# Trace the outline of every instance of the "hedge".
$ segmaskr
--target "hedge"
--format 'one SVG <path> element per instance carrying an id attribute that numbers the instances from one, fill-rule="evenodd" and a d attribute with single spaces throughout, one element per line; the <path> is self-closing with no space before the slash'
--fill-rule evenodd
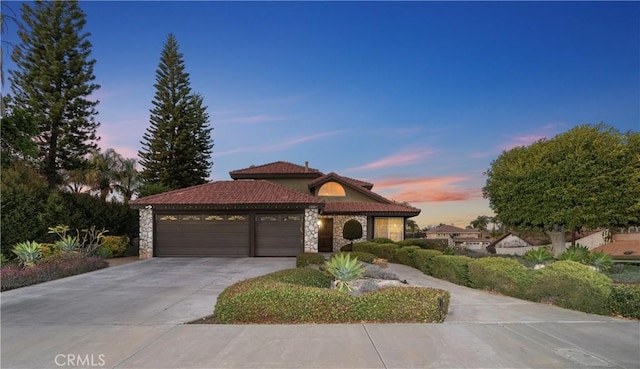
<path id="1" fill-rule="evenodd" d="M 325 257 L 321 254 L 317 253 L 303 253 L 296 256 L 296 267 L 300 268 L 301 267 L 305 267 L 309 265 L 323 265 L 326 261 Z"/>
<path id="2" fill-rule="evenodd" d="M 440 255 L 443 255 L 442 252 L 435 250 L 418 250 L 414 252 L 414 257 L 417 270 L 418 269 L 424 273 L 428 275 L 433 275 L 431 270 L 433 263 L 433 258 Z"/>
<path id="3" fill-rule="evenodd" d="M 516 260 L 496 257 L 497 258 L 485 258 L 472 260 L 468 264 L 468 272 L 471 287 L 481 289 L 496 291 L 506 295 L 522 298 L 527 298 L 534 279 L 533 274 L 524 266 Z"/>
<path id="4" fill-rule="evenodd" d="M 415 238 L 411 239 L 407 239 L 395 243 L 401 247 L 408 246 L 418 246 L 423 249 L 429 249 L 434 250 L 443 251 L 446 246 L 447 245 L 440 242 L 434 242 L 429 240 L 423 239 L 418 239 Z"/>
<path id="5" fill-rule="evenodd" d="M 431 267 L 431 272 L 434 277 L 444 279 L 457 284 L 466 286 L 470 284 L 468 273 L 468 264 L 472 259 L 466 256 L 444 255 L 440 255 L 433 258 L 433 263 Z"/>
<path id="6" fill-rule="evenodd" d="M 307 268 L 299 268 L 285 270 L 250 279 L 234 284 L 223 291 L 218 297 L 214 312 L 214 318 L 217 323 L 235 324 L 239 323 L 252 324 L 340 323 L 373 322 L 442 322 L 446 316 L 449 300 L 449 293 L 443 290 L 424 288 L 398 287 L 384 288 L 356 297 L 346 293 L 326 288 L 330 282 L 329 277 L 319 271 Z M 439 310 L 440 297 L 443 304 L 443 312 Z"/>
<path id="7" fill-rule="evenodd" d="M 609 298 L 609 302 L 608 304 L 612 314 L 624 317 L 631 318 L 640 319 L 640 285 L 636 284 L 613 284 Z"/>
<path id="8" fill-rule="evenodd" d="M 389 261 L 396 261 L 395 257 L 395 253 L 399 246 L 393 243 L 387 243 L 365 242 L 355 243 L 353 246 L 353 251 L 363 252 L 367 252 L 375 255 L 380 258 L 386 259 Z"/>
<path id="9" fill-rule="evenodd" d="M 97 251 L 99 256 L 106 258 L 111 258 L 120 257 L 124 256 L 130 241 L 128 236 L 105 236 L 103 240 L 103 244 Z"/>
<path id="10" fill-rule="evenodd" d="M 612 285 L 610 278 L 591 269 L 590 267 L 577 262 L 568 261 L 558 261 L 544 268 L 532 272 L 534 276 L 531 293 L 535 301 L 550 302 L 561 307 L 597 314 L 610 314 L 609 301 Z"/>
<path id="11" fill-rule="evenodd" d="M 415 252 L 422 249 L 418 246 L 407 246 L 403 247 L 399 247 L 395 253 L 395 259 L 400 263 L 412 267 L 416 267 L 415 258 Z"/>

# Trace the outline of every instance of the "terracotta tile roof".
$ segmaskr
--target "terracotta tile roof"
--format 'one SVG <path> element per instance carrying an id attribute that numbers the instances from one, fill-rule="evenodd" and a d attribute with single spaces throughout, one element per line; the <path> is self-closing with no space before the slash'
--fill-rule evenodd
<path id="1" fill-rule="evenodd" d="M 322 214 L 352 214 L 375 215 L 413 216 L 417 216 L 420 212 L 420 209 L 397 203 L 386 204 L 382 203 L 366 202 L 329 202 L 324 205 Z"/>
<path id="2" fill-rule="evenodd" d="M 362 187 L 368 190 L 372 189 L 374 185 L 371 183 L 352 178 L 339 175 L 332 171 L 331 173 L 321 176 L 309 183 L 309 188 L 313 188 L 325 183 L 331 180 L 336 180 L 340 182 L 351 184 L 353 186 L 358 187 Z"/>
<path id="3" fill-rule="evenodd" d="M 164 193 L 140 198 L 129 202 L 134 207 L 139 208 L 148 205 L 161 205 L 165 206 L 174 205 L 190 205 L 213 206 L 217 205 L 236 206 L 261 205 L 297 205 L 322 204 L 322 200 L 295 190 L 264 180 L 254 180 L 250 181 L 220 181 L 171 191 Z"/>
<path id="4" fill-rule="evenodd" d="M 603 251 L 608 254 L 615 257 L 619 257 L 640 258 L 640 241 L 634 240 L 630 240 L 628 241 L 618 241 L 607 244 L 603 246 L 600 246 L 591 250 L 592 252 L 596 252 Z M 633 253 L 626 255 L 624 254 L 629 251 Z"/>
<path id="5" fill-rule="evenodd" d="M 437 227 L 430 230 L 426 232 L 427 234 L 444 233 L 480 233 L 480 231 L 473 229 L 465 229 L 457 227 L 450 225 L 444 225 Z"/>
<path id="6" fill-rule="evenodd" d="M 279 161 L 257 166 L 253 166 L 246 168 L 232 171 L 229 173 L 232 179 L 257 179 L 279 177 L 285 176 L 290 177 L 293 175 L 295 177 L 299 176 L 315 178 L 324 175 L 318 169 L 310 168 L 284 161 Z"/>

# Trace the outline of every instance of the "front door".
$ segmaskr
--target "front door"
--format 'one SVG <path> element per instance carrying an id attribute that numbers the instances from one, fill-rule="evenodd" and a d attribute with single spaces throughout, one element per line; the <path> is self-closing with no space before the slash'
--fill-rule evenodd
<path id="1" fill-rule="evenodd" d="M 319 221 L 319 235 L 318 252 L 333 252 L 333 218 L 320 218 Z"/>

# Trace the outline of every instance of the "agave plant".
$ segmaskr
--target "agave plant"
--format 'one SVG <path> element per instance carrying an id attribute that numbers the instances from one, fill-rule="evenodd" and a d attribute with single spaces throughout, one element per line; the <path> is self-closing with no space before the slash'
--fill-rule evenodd
<path id="1" fill-rule="evenodd" d="M 352 290 L 348 283 L 349 282 L 358 279 L 365 271 L 364 265 L 358 261 L 357 257 L 352 258 L 348 253 L 339 253 L 330 259 L 326 264 L 327 271 L 336 279 L 336 288 L 341 291 L 348 292 Z"/>
<path id="2" fill-rule="evenodd" d="M 578 244 L 568 247 L 566 251 L 558 256 L 558 260 L 565 260 L 574 261 L 582 263 L 586 263 L 589 258 L 589 249 L 585 246 Z"/>
<path id="3" fill-rule="evenodd" d="M 553 260 L 553 256 L 551 252 L 547 248 L 541 247 L 541 248 L 529 250 L 524 255 L 525 260 L 529 261 L 537 265 L 540 264 L 544 264 L 549 261 Z"/>
<path id="4" fill-rule="evenodd" d="M 599 252 L 594 252 L 590 254 L 588 260 L 588 264 L 593 266 L 599 271 L 606 271 L 611 269 L 613 264 L 611 256 L 601 251 Z"/>
<path id="5" fill-rule="evenodd" d="M 0 265 L 2 265 L 8 262 L 8 258 L 2 253 L 0 253 Z"/>
<path id="6" fill-rule="evenodd" d="M 27 241 L 14 245 L 12 251 L 18 258 L 21 264 L 26 267 L 31 267 L 35 265 L 35 262 L 39 260 L 42 256 L 42 248 L 41 244 L 33 241 Z"/>
<path id="7" fill-rule="evenodd" d="M 77 237 L 66 236 L 60 240 L 55 242 L 55 246 L 61 251 L 66 253 L 69 252 L 74 252 L 78 250 L 80 246 L 80 245 L 79 241 Z"/>

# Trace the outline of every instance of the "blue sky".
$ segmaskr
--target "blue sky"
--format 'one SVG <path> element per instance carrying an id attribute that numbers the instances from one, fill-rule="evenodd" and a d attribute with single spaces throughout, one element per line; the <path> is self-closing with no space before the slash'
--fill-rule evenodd
<path id="1" fill-rule="evenodd" d="M 203 94 L 214 129 L 213 180 L 228 180 L 228 171 L 279 160 L 300 163 L 375 183 L 374 191 L 398 201 L 407 201 L 423 210 L 417 221 L 420 226 L 444 223 L 465 226 L 478 215 L 491 214 L 487 200 L 482 199 L 483 173 L 502 150 L 556 135 L 579 124 L 605 122 L 622 130 L 640 131 L 640 2 L 207 2 L 82 2 L 96 63 L 95 74 L 101 87 L 97 94 L 102 148 L 112 147 L 128 157 L 135 157 L 149 120 L 155 72 L 167 33 L 175 33 L 184 57 L 194 91 Z M 9 23 L 9 32 L 2 40 L 16 42 L 15 25 Z M 7 3 L 19 14 L 19 3 Z"/>

